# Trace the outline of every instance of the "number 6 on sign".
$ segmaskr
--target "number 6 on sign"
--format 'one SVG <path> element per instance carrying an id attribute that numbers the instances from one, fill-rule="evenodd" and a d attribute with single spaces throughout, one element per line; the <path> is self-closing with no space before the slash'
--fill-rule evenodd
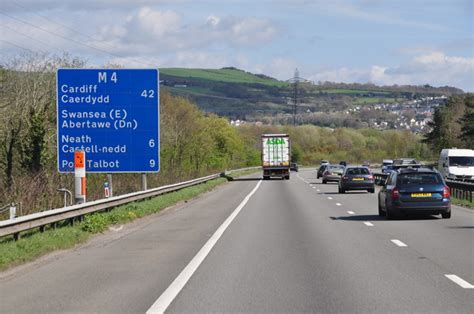
<path id="1" fill-rule="evenodd" d="M 155 140 L 154 139 L 150 139 L 149 142 L 149 147 L 153 148 L 154 146 L 155 148 Z"/>

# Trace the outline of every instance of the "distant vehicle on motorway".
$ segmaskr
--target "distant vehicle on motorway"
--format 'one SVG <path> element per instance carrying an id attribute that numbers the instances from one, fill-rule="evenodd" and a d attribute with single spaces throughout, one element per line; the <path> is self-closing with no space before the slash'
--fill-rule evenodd
<path id="1" fill-rule="evenodd" d="M 396 159 L 393 161 L 393 165 L 395 166 L 402 165 L 417 165 L 418 163 L 416 159 L 410 158 L 399 158 L 401 159 Z"/>
<path id="2" fill-rule="evenodd" d="M 385 159 L 382 161 L 382 165 L 381 172 L 384 173 L 390 173 L 393 169 L 393 160 L 389 159 Z"/>
<path id="3" fill-rule="evenodd" d="M 339 165 L 346 166 L 347 166 L 347 162 L 345 161 L 341 161 L 340 160 Z"/>
<path id="4" fill-rule="evenodd" d="M 443 149 L 440 154 L 438 165 L 438 169 L 443 177 L 446 179 L 457 180 L 469 180 L 474 179 L 474 150 L 470 149 Z"/>
<path id="5" fill-rule="evenodd" d="M 321 160 L 320 162 L 320 166 L 329 164 L 329 161 L 327 160 Z"/>
<path id="6" fill-rule="evenodd" d="M 330 164 L 325 164 L 321 165 L 317 171 L 317 177 L 318 179 L 323 176 L 323 174 L 326 169 L 329 165 Z"/>
<path id="7" fill-rule="evenodd" d="M 339 182 L 341 176 L 344 171 L 344 166 L 340 165 L 328 165 L 323 173 L 322 179 L 322 183 L 325 184 L 328 182 Z"/>
<path id="8" fill-rule="evenodd" d="M 450 191 L 439 172 L 436 170 L 422 167 L 420 168 L 406 168 L 393 171 L 380 191 L 378 195 L 378 215 L 391 219 L 403 213 L 412 213 L 441 214 L 443 218 L 451 218 Z"/>
<path id="9" fill-rule="evenodd" d="M 341 178 L 339 182 L 339 187 L 338 189 L 339 193 L 344 193 L 348 190 L 366 190 L 371 193 L 375 193 L 375 184 L 374 177 L 371 173 L 368 167 L 354 166 L 349 166 L 345 168 Z"/>
<path id="10" fill-rule="evenodd" d="M 364 161 L 362 164 L 363 167 L 370 167 L 370 162 L 368 161 Z"/>
<path id="11" fill-rule="evenodd" d="M 263 179 L 267 180 L 273 177 L 279 177 L 283 179 L 290 179 L 290 174 L 291 144 L 289 134 L 263 134 L 261 138 L 262 144 L 262 153 L 261 155 L 262 159 Z"/>
<path id="12" fill-rule="evenodd" d="M 296 162 L 292 162 L 291 164 L 290 162 L 290 170 L 293 171 L 298 172 L 298 164 Z"/>

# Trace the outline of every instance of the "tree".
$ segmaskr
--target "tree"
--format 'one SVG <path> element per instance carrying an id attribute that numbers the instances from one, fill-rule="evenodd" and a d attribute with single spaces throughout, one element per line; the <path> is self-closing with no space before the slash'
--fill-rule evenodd
<path id="1" fill-rule="evenodd" d="M 461 126 L 461 131 L 460 138 L 465 144 L 466 148 L 474 149 L 474 94 L 468 94 L 465 98 L 465 104 L 466 108 L 465 112 L 463 116 L 460 120 Z"/>

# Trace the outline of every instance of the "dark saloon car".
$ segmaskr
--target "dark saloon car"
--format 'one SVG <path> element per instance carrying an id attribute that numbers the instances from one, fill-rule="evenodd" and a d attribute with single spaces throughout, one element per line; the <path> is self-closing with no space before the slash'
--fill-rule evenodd
<path id="1" fill-rule="evenodd" d="M 341 176 L 344 171 L 344 166 L 340 165 L 329 165 L 324 172 L 323 175 L 322 179 L 322 183 L 325 184 L 332 181 L 335 182 L 339 182 Z"/>
<path id="2" fill-rule="evenodd" d="M 441 214 L 443 218 L 451 218 L 450 191 L 441 176 L 436 169 L 422 168 L 409 168 L 393 171 L 378 195 L 378 201 L 379 215 L 391 219 L 402 213 L 414 213 Z"/>
<path id="3" fill-rule="evenodd" d="M 323 176 L 323 174 L 326 169 L 329 165 L 330 164 L 325 164 L 321 165 L 317 171 L 317 177 L 318 179 Z"/>
<path id="4" fill-rule="evenodd" d="M 293 171 L 298 172 L 298 164 L 296 162 L 292 162 L 291 164 L 290 162 L 290 170 Z"/>
<path id="5" fill-rule="evenodd" d="M 366 190 L 371 193 L 375 193 L 375 184 L 374 177 L 371 173 L 368 167 L 354 166 L 349 166 L 345 168 L 345 169 L 339 182 L 339 193 L 344 193 L 348 190 Z"/>

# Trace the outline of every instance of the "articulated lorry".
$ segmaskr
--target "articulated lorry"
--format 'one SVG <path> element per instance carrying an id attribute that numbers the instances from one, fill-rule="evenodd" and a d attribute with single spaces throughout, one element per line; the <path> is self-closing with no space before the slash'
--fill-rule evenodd
<path id="1" fill-rule="evenodd" d="M 263 179 L 267 180 L 273 177 L 279 177 L 283 179 L 290 179 L 291 146 L 289 134 L 262 134 L 262 157 Z"/>

